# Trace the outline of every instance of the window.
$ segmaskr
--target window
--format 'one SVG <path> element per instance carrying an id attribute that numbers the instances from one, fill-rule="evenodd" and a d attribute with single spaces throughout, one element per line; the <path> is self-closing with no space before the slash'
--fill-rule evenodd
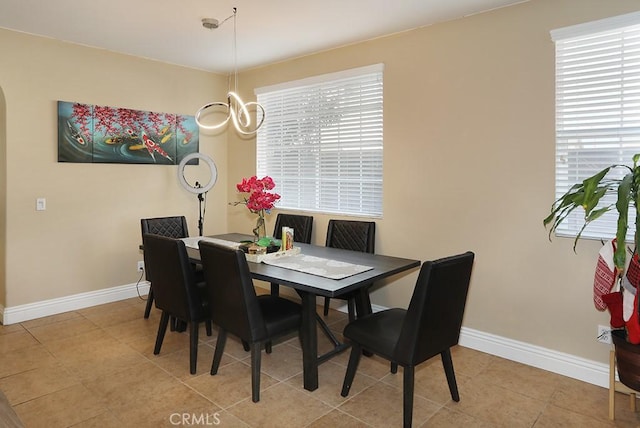
<path id="1" fill-rule="evenodd" d="M 574 184 L 613 164 L 632 164 L 633 155 L 640 152 L 640 12 L 551 31 L 556 48 L 556 197 L 560 197 Z M 609 213 L 586 227 L 582 236 L 592 238 L 611 238 L 615 235 L 617 213 Z M 583 225 L 584 212 L 577 209 L 558 231 L 558 235 L 575 236 Z M 613 197 L 608 203 L 616 203 Z M 627 237 L 632 240 L 631 232 Z"/>
<path id="2" fill-rule="evenodd" d="M 383 125 L 383 66 L 380 64 L 256 89 L 257 100 L 266 110 L 266 121 L 257 133 L 257 176 L 269 175 L 275 180 L 281 199 L 278 204 L 279 208 L 373 217 L 382 217 Z"/>

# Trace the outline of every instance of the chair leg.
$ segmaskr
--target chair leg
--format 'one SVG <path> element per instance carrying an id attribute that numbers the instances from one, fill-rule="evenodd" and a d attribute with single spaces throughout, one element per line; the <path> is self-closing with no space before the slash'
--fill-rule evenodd
<path id="1" fill-rule="evenodd" d="M 341 396 L 347 397 L 353 382 L 360 359 L 362 353 L 362 349 L 357 343 L 352 343 L 352 348 L 341 392 Z"/>
<path id="2" fill-rule="evenodd" d="M 217 339 L 215 351 L 210 374 L 214 375 L 217 373 L 221 359 L 223 355 L 224 348 L 226 343 L 227 332 L 221 328 L 218 333 L 218 337 Z"/>
<path id="3" fill-rule="evenodd" d="M 157 356 L 160 352 L 163 341 L 166 331 L 170 316 L 168 312 L 163 311 L 161 317 L 157 334 L 156 341 L 153 354 Z"/>
<path id="4" fill-rule="evenodd" d="M 330 299 L 329 297 L 325 297 L 324 301 L 324 305 L 323 312 L 324 316 L 327 316 L 329 311 L 330 303 Z"/>
<path id="5" fill-rule="evenodd" d="M 457 402 L 460 401 L 453 365 L 451 357 L 450 349 L 447 349 L 441 353 L 441 357 L 446 376 L 450 391 L 452 399 Z"/>
<path id="6" fill-rule="evenodd" d="M 260 381 L 261 359 L 261 350 L 262 344 L 259 342 L 251 344 L 251 365 L 252 399 L 253 402 L 259 402 L 260 396 Z"/>
<path id="7" fill-rule="evenodd" d="M 205 323 L 206 332 L 207 336 L 212 336 L 212 321 L 210 320 L 206 320 Z"/>
<path id="8" fill-rule="evenodd" d="M 413 407 L 414 385 L 414 366 L 404 366 L 403 369 L 403 427 L 408 428 L 412 427 L 412 413 Z"/>
<path id="9" fill-rule="evenodd" d="M 144 318 L 147 319 L 149 318 L 153 303 L 154 297 L 153 293 L 153 289 L 154 288 L 150 287 L 147 297 L 147 300 L 144 314 Z"/>
<path id="10" fill-rule="evenodd" d="M 270 286 L 271 288 L 271 295 L 275 297 L 278 297 L 279 295 L 279 284 L 273 283 L 272 282 Z"/>
<path id="11" fill-rule="evenodd" d="M 250 346 L 248 342 L 244 340 L 241 340 L 243 347 L 243 348 L 246 352 L 250 351 Z"/>
<path id="12" fill-rule="evenodd" d="M 390 370 L 392 374 L 396 374 L 398 370 L 398 365 L 397 363 L 392 361 L 390 364 Z"/>
<path id="13" fill-rule="evenodd" d="M 198 341 L 198 335 L 199 323 L 195 322 L 191 322 L 190 325 L 190 374 L 195 374 L 196 372 L 197 361 Z"/>
<path id="14" fill-rule="evenodd" d="M 272 353 L 272 341 L 269 341 L 265 342 L 265 353 L 270 354 Z"/>

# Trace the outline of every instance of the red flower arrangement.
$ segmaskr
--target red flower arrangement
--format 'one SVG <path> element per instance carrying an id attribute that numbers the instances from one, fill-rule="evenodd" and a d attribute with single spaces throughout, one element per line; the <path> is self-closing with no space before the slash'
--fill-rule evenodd
<path id="1" fill-rule="evenodd" d="M 256 175 L 249 178 L 243 178 L 241 182 L 236 185 L 237 191 L 250 194 L 241 201 L 233 203 L 233 205 L 245 204 L 251 213 L 258 214 L 257 227 L 252 231 L 258 240 L 266 235 L 264 218 L 265 214 L 270 212 L 276 202 L 280 199 L 280 195 L 274 192 L 269 192 L 275 188 L 275 184 L 272 178 L 268 176 L 258 179 Z"/>

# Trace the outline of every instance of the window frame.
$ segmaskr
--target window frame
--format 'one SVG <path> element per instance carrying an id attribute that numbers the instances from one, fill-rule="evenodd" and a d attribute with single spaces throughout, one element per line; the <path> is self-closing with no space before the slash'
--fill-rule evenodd
<path id="1" fill-rule="evenodd" d="M 365 217 L 381 218 L 383 214 L 383 96 L 384 64 L 375 64 L 367 66 L 331 73 L 254 89 L 257 100 L 265 109 L 265 122 L 256 135 L 256 169 L 258 176 L 268 175 L 273 178 L 282 197 L 277 206 L 281 209 Z"/>

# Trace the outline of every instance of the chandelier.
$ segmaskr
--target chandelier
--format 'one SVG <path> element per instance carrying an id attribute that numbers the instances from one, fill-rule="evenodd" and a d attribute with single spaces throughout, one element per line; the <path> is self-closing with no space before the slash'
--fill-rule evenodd
<path id="1" fill-rule="evenodd" d="M 215 29 L 233 17 L 233 52 L 234 58 L 233 91 L 231 88 L 231 77 L 229 80 L 229 90 L 227 94 L 226 101 L 218 101 L 207 103 L 198 110 L 195 115 L 195 120 L 199 127 L 206 130 L 217 130 L 227 125 L 230 119 L 238 133 L 245 135 L 252 135 L 260 128 L 264 121 L 265 115 L 264 109 L 258 102 L 243 102 L 238 93 L 237 50 L 236 24 L 237 8 L 233 7 L 233 14 L 228 17 L 219 23 L 216 19 L 208 18 L 202 19 L 202 26 L 208 29 Z M 201 117 L 218 110 L 222 110 L 226 116 L 224 119 L 217 123 L 211 124 L 206 124 L 201 121 Z M 258 116 L 259 120 L 253 127 L 249 111 L 250 108 L 255 108 L 256 113 L 259 109 L 260 113 Z"/>

